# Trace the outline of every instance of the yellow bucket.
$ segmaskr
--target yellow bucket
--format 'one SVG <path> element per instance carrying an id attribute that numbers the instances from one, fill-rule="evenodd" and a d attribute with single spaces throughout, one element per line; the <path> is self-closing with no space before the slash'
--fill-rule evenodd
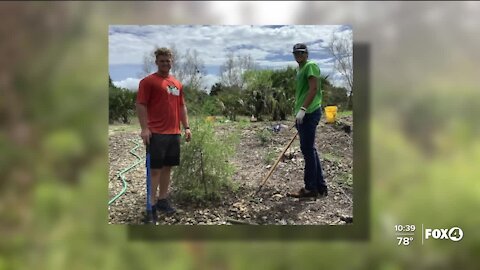
<path id="1" fill-rule="evenodd" d="M 334 123 L 336 119 L 337 111 L 338 110 L 337 106 L 326 106 L 324 110 L 325 110 L 326 120 L 327 123 Z"/>

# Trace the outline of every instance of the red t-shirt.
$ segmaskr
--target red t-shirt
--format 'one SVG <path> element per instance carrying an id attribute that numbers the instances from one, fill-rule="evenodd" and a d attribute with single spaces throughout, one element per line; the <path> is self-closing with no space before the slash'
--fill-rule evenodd
<path id="1" fill-rule="evenodd" d="M 180 134 L 180 111 L 184 105 L 183 90 L 182 84 L 171 75 L 165 78 L 156 73 L 154 73 L 140 80 L 137 96 L 137 103 L 146 105 L 148 117 L 148 127 L 152 133 L 167 134 Z"/>

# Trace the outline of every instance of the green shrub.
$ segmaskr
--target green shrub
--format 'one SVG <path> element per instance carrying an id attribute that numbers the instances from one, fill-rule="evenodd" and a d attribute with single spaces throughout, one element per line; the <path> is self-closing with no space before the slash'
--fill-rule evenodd
<path id="1" fill-rule="evenodd" d="M 216 97 L 212 96 L 210 96 L 206 98 L 204 103 L 202 105 L 202 113 L 205 115 L 213 115 L 211 116 L 221 115 L 222 113 L 222 111 L 221 106 L 219 101 Z"/>
<path id="2" fill-rule="evenodd" d="M 109 123 L 112 124 L 118 122 L 125 124 L 129 124 L 132 116 L 136 115 L 135 114 L 136 93 L 129 90 L 116 87 L 112 85 L 109 88 Z"/>
<path id="3" fill-rule="evenodd" d="M 264 161 L 266 165 L 274 164 L 273 163 L 275 159 L 276 155 L 276 154 L 273 150 L 271 150 L 267 152 L 264 157 Z"/>
<path id="4" fill-rule="evenodd" d="M 350 173 L 342 172 L 341 174 L 340 172 L 339 179 L 340 177 L 339 181 L 342 186 L 352 188 L 353 184 L 353 175 Z"/>
<path id="5" fill-rule="evenodd" d="M 246 113 L 245 107 L 245 103 L 243 99 L 242 93 L 240 89 L 232 88 L 220 93 L 218 96 L 219 104 L 223 115 L 232 121 L 236 121 L 237 115 L 245 115 Z"/>
<path id="6" fill-rule="evenodd" d="M 189 86 L 184 86 L 183 90 L 185 102 L 188 109 L 188 114 L 193 116 L 194 115 L 202 115 L 202 105 L 208 97 L 209 97 L 207 93 L 196 88 L 193 88 Z"/>
<path id="7" fill-rule="evenodd" d="M 213 125 L 209 123 L 201 120 L 191 121 L 192 140 L 187 143 L 182 137 L 181 150 L 181 156 L 180 165 L 176 167 L 173 173 L 173 178 L 174 194 L 178 199 L 186 201 L 203 201 L 221 199 L 224 192 L 235 189 L 231 177 L 234 171 L 233 166 L 229 163 L 229 159 L 234 153 L 236 144 L 238 139 L 233 135 L 221 138 L 215 135 Z"/>
<path id="8" fill-rule="evenodd" d="M 271 141 L 272 135 L 271 131 L 267 130 L 269 129 L 263 128 L 265 129 L 259 130 L 256 133 L 256 137 L 259 139 L 261 146 L 265 146 L 266 145 Z"/>

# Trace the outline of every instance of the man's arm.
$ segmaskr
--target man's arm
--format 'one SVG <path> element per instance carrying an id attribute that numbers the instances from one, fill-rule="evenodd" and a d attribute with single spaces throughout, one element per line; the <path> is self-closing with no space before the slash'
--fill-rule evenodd
<path id="1" fill-rule="evenodd" d="M 187 109 L 186 105 L 184 104 L 180 110 L 180 119 L 185 130 L 185 137 L 187 142 L 190 141 L 191 137 L 191 132 L 189 126 L 188 116 Z"/>
<path id="2" fill-rule="evenodd" d="M 309 86 L 309 90 L 306 98 L 303 104 L 303 107 L 306 108 L 310 105 L 314 98 L 317 93 L 317 78 L 314 76 L 310 76 L 308 79 Z"/>
<path id="3" fill-rule="evenodd" d="M 148 119 L 147 108 L 144 104 L 136 103 L 136 108 L 137 114 L 141 128 L 141 132 L 140 136 L 141 136 L 144 142 L 144 144 L 148 145 L 149 144 L 149 140 L 151 136 L 151 133 L 148 127 L 147 120 Z"/>
<path id="4" fill-rule="evenodd" d="M 184 104 L 180 110 L 180 119 L 182 124 L 184 128 L 189 127 L 189 124 L 187 111 L 186 104 L 185 106 Z"/>

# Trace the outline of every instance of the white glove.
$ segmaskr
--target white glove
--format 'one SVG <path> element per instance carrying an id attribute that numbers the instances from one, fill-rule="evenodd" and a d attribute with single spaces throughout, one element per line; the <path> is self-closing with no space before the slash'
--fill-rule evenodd
<path id="1" fill-rule="evenodd" d="M 302 124 L 306 109 L 303 107 L 301 107 L 301 108 L 297 114 L 296 117 L 296 123 L 298 124 Z"/>

